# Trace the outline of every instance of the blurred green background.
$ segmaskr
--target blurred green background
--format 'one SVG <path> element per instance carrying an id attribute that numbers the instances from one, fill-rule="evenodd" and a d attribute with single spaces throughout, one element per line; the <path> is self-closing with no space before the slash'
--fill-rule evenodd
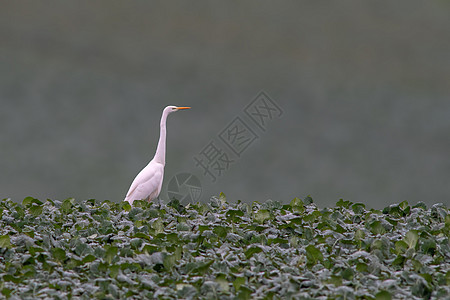
<path id="1" fill-rule="evenodd" d="M 180 172 L 191 172 L 199 178 L 203 187 L 202 201 L 223 191 L 230 200 L 263 201 L 270 199 L 286 202 L 310 194 L 320 206 L 331 205 L 341 198 L 379 208 L 406 200 L 450 204 L 450 1 L 315 1 L 305 2 L 283 1 L 197 1 L 193 2 L 103 1 L 2 1 L 0 14 L 0 198 L 10 197 L 18 201 L 29 195 L 44 199 L 87 198 L 122 200 L 133 178 L 153 156 L 158 139 L 161 110 L 167 105 L 193 106 L 191 110 L 171 115 L 168 122 L 167 163 L 162 198 L 167 199 L 166 186 L 170 178 Z M 273 120 L 236 162 L 213 183 L 195 164 L 194 157 L 227 126 L 262 89 L 283 109 L 283 116 Z"/>

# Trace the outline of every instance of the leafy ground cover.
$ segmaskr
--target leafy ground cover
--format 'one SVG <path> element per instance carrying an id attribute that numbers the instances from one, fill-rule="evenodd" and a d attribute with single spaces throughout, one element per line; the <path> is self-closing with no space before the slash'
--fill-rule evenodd
<path id="1" fill-rule="evenodd" d="M 319 209 L 309 196 L 303 200 L 296 198 L 286 205 L 271 201 L 264 203 L 228 203 L 223 194 L 204 204 L 189 204 L 184 206 L 175 200 L 166 205 L 136 201 L 133 208 L 127 203 L 99 202 L 89 200 L 78 203 L 71 199 L 43 202 L 28 196 L 20 205 L 8 199 L 0 201 L 0 298 L 23 299 L 53 298 L 68 299 L 114 298 L 187 299 L 398 299 L 448 298 L 450 294 L 450 220 L 449 209 L 440 203 L 428 208 L 422 203 L 412 206 L 405 202 L 389 206 L 383 210 L 368 209 L 363 204 L 340 200 L 335 207 Z"/>

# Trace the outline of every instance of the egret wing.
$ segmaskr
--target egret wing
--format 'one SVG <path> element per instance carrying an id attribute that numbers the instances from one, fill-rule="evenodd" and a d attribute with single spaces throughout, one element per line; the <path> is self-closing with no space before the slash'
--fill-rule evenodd
<path id="1" fill-rule="evenodd" d="M 136 200 L 145 199 L 154 194 L 156 190 L 159 190 L 162 182 L 163 172 L 163 166 L 157 163 L 151 163 L 143 169 L 136 177 L 132 183 L 128 192 L 126 196 L 125 201 L 132 201 Z"/>

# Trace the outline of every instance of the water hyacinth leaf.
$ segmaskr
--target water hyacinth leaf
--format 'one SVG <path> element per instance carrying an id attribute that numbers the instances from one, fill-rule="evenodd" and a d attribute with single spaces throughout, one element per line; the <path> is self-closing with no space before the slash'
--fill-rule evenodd
<path id="1" fill-rule="evenodd" d="M 236 291 L 238 291 L 242 285 L 244 285 L 246 282 L 246 278 L 244 277 L 236 277 L 234 281 L 232 283 Z"/>
<path id="2" fill-rule="evenodd" d="M 27 206 L 33 204 L 33 203 L 39 206 L 43 204 L 43 202 L 35 198 L 31 197 L 27 197 L 22 201 L 22 205 L 25 206 Z"/>
<path id="3" fill-rule="evenodd" d="M 64 249 L 60 248 L 55 248 L 51 250 L 52 254 L 53 257 L 57 260 L 61 262 L 65 260 L 66 258 L 66 253 Z"/>
<path id="4" fill-rule="evenodd" d="M 218 198 L 222 206 L 226 204 L 227 202 L 226 195 L 222 192 L 220 193 Z"/>
<path id="5" fill-rule="evenodd" d="M 125 211 L 130 212 L 132 207 L 131 206 L 128 202 L 124 201 L 122 201 L 120 207 L 121 205 L 121 208 Z"/>
<path id="6" fill-rule="evenodd" d="M 247 259 L 248 259 L 254 255 L 254 254 L 262 252 L 262 248 L 261 248 L 258 246 L 255 245 L 250 247 L 245 251 L 245 255 Z"/>
<path id="7" fill-rule="evenodd" d="M 355 238 L 356 240 L 360 240 L 364 239 L 365 235 L 364 231 L 360 229 L 357 229 L 355 233 Z"/>
<path id="8" fill-rule="evenodd" d="M 292 209 L 293 212 L 302 213 L 305 211 L 304 204 L 304 203 L 301 199 L 297 198 L 293 198 L 295 199 L 291 200 L 290 205 Z"/>
<path id="9" fill-rule="evenodd" d="M 205 262 L 201 262 L 196 265 L 193 269 L 192 272 L 198 274 L 203 275 L 208 271 L 210 267 L 214 262 L 214 260 L 212 260 Z"/>
<path id="10" fill-rule="evenodd" d="M 109 276 L 113 278 L 116 278 L 118 276 L 120 268 L 120 265 L 111 265 L 109 268 Z"/>
<path id="11" fill-rule="evenodd" d="M 423 252 L 432 256 L 434 255 L 437 249 L 437 247 L 436 242 L 432 239 L 428 239 L 424 240 L 421 247 Z"/>
<path id="12" fill-rule="evenodd" d="M 228 292 L 230 290 L 230 286 L 226 276 L 225 274 L 221 273 L 222 274 L 217 274 L 215 280 L 219 285 L 221 290 Z"/>
<path id="13" fill-rule="evenodd" d="M 0 248 L 8 248 L 8 249 L 12 247 L 10 240 L 10 236 L 8 235 L 3 235 L 1 236 L 0 237 Z"/>
<path id="14" fill-rule="evenodd" d="M 330 284 L 332 284 L 337 287 L 337 286 L 341 286 L 342 284 L 342 277 L 336 275 L 332 275 L 331 277 L 325 280 L 325 283 Z"/>
<path id="15" fill-rule="evenodd" d="M 105 250 L 105 261 L 109 264 L 111 264 L 116 256 L 118 252 L 118 248 L 113 246 L 107 246 Z"/>
<path id="16" fill-rule="evenodd" d="M 450 285 L 450 270 L 445 274 L 446 284 L 449 285 Z"/>
<path id="17" fill-rule="evenodd" d="M 29 208 L 29 210 L 30 214 L 35 217 L 37 217 L 42 214 L 43 209 L 42 206 L 36 205 L 34 205 Z"/>
<path id="18" fill-rule="evenodd" d="M 407 251 L 409 247 L 407 243 L 405 241 L 401 240 L 396 242 L 395 243 L 395 250 L 397 254 L 401 254 L 406 252 Z"/>
<path id="19" fill-rule="evenodd" d="M 376 300 L 391 300 L 392 298 L 391 294 L 387 291 L 381 291 L 377 293 L 375 297 Z"/>
<path id="20" fill-rule="evenodd" d="M 346 279 L 347 280 L 352 280 L 354 276 L 354 271 L 350 268 L 345 268 L 345 269 L 341 271 L 341 274 L 342 278 Z"/>
<path id="21" fill-rule="evenodd" d="M 10 274 L 6 274 L 5 276 L 4 274 L 2 278 L 4 281 L 16 283 L 17 284 L 21 283 L 22 279 L 22 278 L 14 276 Z"/>
<path id="22" fill-rule="evenodd" d="M 323 255 L 320 250 L 313 246 L 314 245 L 309 245 L 305 248 L 306 252 L 306 256 L 308 261 L 308 265 L 314 265 L 319 262 L 322 262 L 323 260 Z"/>
<path id="23" fill-rule="evenodd" d="M 82 264 L 84 264 L 92 262 L 96 260 L 97 259 L 94 255 L 90 254 L 86 256 L 82 259 L 81 263 L 82 261 Z"/>
<path id="24" fill-rule="evenodd" d="M 151 238 L 147 235 L 141 232 L 139 232 L 135 234 L 134 237 L 139 238 L 140 238 L 144 239 L 148 241 L 152 241 L 152 238 Z"/>
<path id="25" fill-rule="evenodd" d="M 225 227 L 221 226 L 217 226 L 213 228 L 213 233 L 214 233 L 221 238 L 225 238 L 227 235 L 228 230 Z"/>
<path id="26" fill-rule="evenodd" d="M 240 300 L 247 300 L 251 299 L 252 290 L 247 287 L 243 285 L 239 288 L 239 290 L 236 298 Z"/>
<path id="27" fill-rule="evenodd" d="M 158 235 L 158 233 L 162 233 L 164 230 L 164 224 L 162 220 L 158 218 L 158 219 L 153 222 L 151 226 L 155 231 Z"/>
<path id="28" fill-rule="evenodd" d="M 254 216 L 254 220 L 259 223 L 263 223 L 268 220 L 270 219 L 270 212 L 266 209 L 262 209 L 258 211 L 257 211 Z"/>
<path id="29" fill-rule="evenodd" d="M 385 233 L 386 231 L 386 230 L 380 221 L 377 220 L 368 225 L 371 232 L 376 235 L 381 235 Z"/>
<path id="30" fill-rule="evenodd" d="M 340 206 L 319 208 L 307 200 L 295 200 L 292 204 L 302 209 L 296 210 L 289 204 L 282 205 L 274 201 L 262 203 L 222 202 L 219 195 L 211 204 L 189 203 L 180 212 L 164 203 L 137 202 L 130 210 L 120 202 L 87 200 L 72 203 L 67 213 L 63 212 L 62 201 L 55 200 L 40 204 L 31 198 L 18 204 L 8 199 L 0 201 L 0 240 L 9 241 L 9 247 L 0 247 L 0 289 L 12 297 L 28 299 L 41 298 L 77 298 L 196 299 L 345 299 L 373 299 L 398 295 L 407 299 L 446 298 L 450 282 L 450 269 L 448 237 L 450 233 L 450 218 L 448 208 L 440 204 L 428 209 L 421 207 L 412 208 L 406 203 L 391 205 L 382 212 L 342 200 Z M 260 223 L 254 217 L 261 210 L 269 211 L 269 218 Z M 43 212 L 33 215 L 33 208 L 41 206 Z"/>
<path id="31" fill-rule="evenodd" d="M 308 196 L 303 199 L 304 205 L 308 205 L 313 203 L 313 201 L 312 197 L 308 195 Z"/>
<path id="32" fill-rule="evenodd" d="M 356 266 L 356 270 L 361 273 L 365 273 L 368 272 L 368 267 L 367 263 L 358 262 Z"/>
<path id="33" fill-rule="evenodd" d="M 177 259 L 176 255 L 165 255 L 163 261 L 163 265 L 166 270 L 171 270 L 174 266 L 176 263 Z"/>
<path id="34" fill-rule="evenodd" d="M 357 214 L 363 214 L 365 211 L 365 205 L 362 203 L 356 203 L 351 206 L 351 207 L 354 213 Z"/>
<path id="35" fill-rule="evenodd" d="M 336 203 L 336 206 L 340 207 L 349 208 L 352 203 L 351 202 L 347 200 L 348 201 L 341 199 Z"/>
<path id="36" fill-rule="evenodd" d="M 392 263 L 393 266 L 399 266 L 403 267 L 404 264 L 406 260 L 405 256 L 399 255 L 394 259 L 394 261 Z"/>
<path id="37" fill-rule="evenodd" d="M 15 206 L 15 210 L 17 214 L 17 217 L 21 219 L 25 216 L 25 213 L 23 209 L 20 205 L 16 205 L 18 206 Z"/>
<path id="38" fill-rule="evenodd" d="M 291 199 L 290 206 L 293 207 L 298 207 L 302 206 L 303 208 L 304 203 L 301 199 L 296 197 L 296 199 L 295 197 L 292 201 Z"/>
<path id="39" fill-rule="evenodd" d="M 68 198 L 63 201 L 61 205 L 61 210 L 65 213 L 67 214 L 71 212 L 71 209 L 75 200 L 74 198 Z"/>
<path id="40" fill-rule="evenodd" d="M 419 239 L 419 235 L 417 230 L 411 230 L 407 232 L 404 239 L 405 242 L 408 246 L 408 248 L 415 248 L 417 244 Z"/>
<path id="41" fill-rule="evenodd" d="M 3 288 L 2 290 L 1 288 L 1 293 L 7 298 L 9 298 L 10 297 L 12 292 L 13 292 L 13 289 L 7 288 Z"/>

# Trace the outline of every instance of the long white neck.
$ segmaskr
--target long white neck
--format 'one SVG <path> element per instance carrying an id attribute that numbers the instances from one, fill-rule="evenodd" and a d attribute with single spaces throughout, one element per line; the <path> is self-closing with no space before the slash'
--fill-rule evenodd
<path id="1" fill-rule="evenodd" d="M 155 155 L 153 159 L 155 161 L 164 165 L 165 165 L 166 142 L 166 120 L 168 115 L 168 111 L 164 110 L 161 118 L 160 127 L 160 136 Z"/>

